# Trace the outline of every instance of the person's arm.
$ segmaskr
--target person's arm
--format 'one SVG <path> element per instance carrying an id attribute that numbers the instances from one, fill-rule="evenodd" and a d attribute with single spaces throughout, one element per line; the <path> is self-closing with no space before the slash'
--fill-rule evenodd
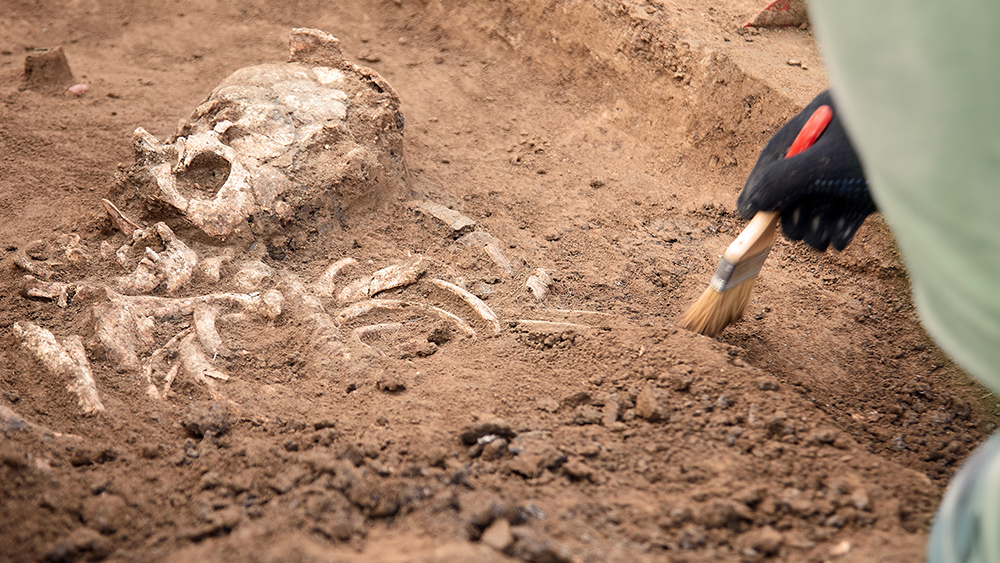
<path id="1" fill-rule="evenodd" d="M 1000 2 L 949 1 L 873 2 L 865 0 L 815 0 L 810 3 L 811 16 L 833 85 L 833 96 L 865 170 L 874 200 L 898 240 L 912 283 L 915 302 L 927 330 L 959 365 L 995 391 L 1000 391 L 1000 102 Z"/>

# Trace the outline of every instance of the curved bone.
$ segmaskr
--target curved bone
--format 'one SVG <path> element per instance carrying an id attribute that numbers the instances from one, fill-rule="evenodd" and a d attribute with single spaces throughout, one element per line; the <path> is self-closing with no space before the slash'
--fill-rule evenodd
<path id="1" fill-rule="evenodd" d="M 219 310 L 215 307 L 205 304 L 197 304 L 194 310 L 194 325 L 199 341 L 207 354 L 214 358 L 218 356 L 225 357 L 229 357 L 232 353 L 229 349 L 223 342 L 216 326 L 216 320 L 219 314 Z"/>
<path id="2" fill-rule="evenodd" d="M 356 259 L 349 257 L 345 257 L 331 264 L 320 278 L 315 282 L 311 286 L 312 291 L 319 295 L 329 295 L 333 293 L 334 287 L 334 279 L 339 275 L 341 271 L 347 267 L 357 263 Z"/>
<path id="3" fill-rule="evenodd" d="M 348 321 L 377 309 L 392 310 L 398 310 L 415 309 L 435 314 L 454 323 L 469 337 L 476 337 L 476 332 L 471 326 L 459 317 L 449 312 L 434 306 L 419 303 L 388 299 L 372 299 L 359 302 L 340 311 L 335 318 L 338 325 L 342 325 Z"/>
<path id="4" fill-rule="evenodd" d="M 501 325 L 496 315 L 488 305 L 479 298 L 465 289 L 446 281 L 438 279 L 431 279 L 431 283 L 441 288 L 451 292 L 459 297 L 472 307 L 474 311 L 478 314 L 488 323 L 492 326 L 495 332 L 501 332 Z"/>
<path id="5" fill-rule="evenodd" d="M 377 271 L 370 276 L 351 283 L 341 291 L 338 299 L 342 302 L 350 302 L 373 296 L 383 291 L 415 283 L 426 270 L 430 261 L 420 255 L 402 264 L 395 264 Z"/>

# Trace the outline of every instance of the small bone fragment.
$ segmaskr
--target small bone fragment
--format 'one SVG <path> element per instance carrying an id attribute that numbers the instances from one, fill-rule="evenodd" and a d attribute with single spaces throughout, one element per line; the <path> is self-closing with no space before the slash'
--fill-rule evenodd
<path id="1" fill-rule="evenodd" d="M 162 356 L 166 356 L 169 351 L 174 348 L 179 341 L 191 333 L 192 329 L 188 328 L 181 331 L 174 336 L 166 343 L 152 353 L 145 363 L 145 376 L 148 384 L 147 393 L 151 398 L 158 399 L 165 399 L 167 392 L 180 364 L 176 363 L 172 366 L 165 378 L 164 389 L 162 393 L 157 391 L 152 376 L 153 366 L 158 359 Z"/>
<path id="2" fill-rule="evenodd" d="M 217 284 L 221 279 L 221 270 L 222 264 L 231 260 L 231 257 L 222 255 L 210 257 L 200 261 L 196 268 L 196 273 L 203 279 L 213 285 Z"/>
<path id="3" fill-rule="evenodd" d="M 430 261 L 420 255 L 405 263 L 393 265 L 377 271 L 369 277 L 361 279 L 351 283 L 341 291 L 338 299 L 342 302 L 352 302 L 371 297 L 383 291 L 415 283 L 426 270 Z"/>
<path id="4" fill-rule="evenodd" d="M 104 207 L 113 225 L 127 236 L 131 236 L 133 232 L 141 228 L 137 224 L 129 219 L 111 202 L 107 199 L 101 199 Z"/>
<path id="5" fill-rule="evenodd" d="M 83 244 L 80 236 L 76 234 L 63 234 L 58 236 L 54 242 L 55 248 L 51 250 L 52 256 L 57 265 L 62 265 L 62 259 L 65 259 L 69 264 L 79 266 L 89 262 L 89 256 Z"/>
<path id="6" fill-rule="evenodd" d="M 546 272 L 539 267 L 528 279 L 526 282 L 526 288 L 531 291 L 534 296 L 537 300 L 541 300 L 545 298 L 552 281 Z"/>
<path id="7" fill-rule="evenodd" d="M 259 261 L 253 261 L 244 265 L 234 277 L 233 282 L 238 291 L 249 292 L 259 289 L 263 282 L 274 275 L 274 269 Z"/>
<path id="8" fill-rule="evenodd" d="M 176 362 L 170 369 L 165 377 L 163 387 L 161 394 L 162 398 L 165 399 L 167 398 L 170 391 L 171 386 L 182 364 Z"/>
<path id="9" fill-rule="evenodd" d="M 344 268 L 354 265 L 358 262 L 354 259 L 349 257 L 345 257 L 331 264 L 324 273 L 317 281 L 313 283 L 311 288 L 313 293 L 323 296 L 327 296 L 332 294 L 334 289 L 334 280 Z"/>
<path id="10" fill-rule="evenodd" d="M 488 323 L 492 326 L 495 332 L 501 332 L 501 325 L 496 315 L 489 306 L 478 297 L 466 290 L 456 285 L 446 281 L 438 279 L 432 279 L 430 282 L 439 287 L 455 294 L 467 303 Z"/>
<path id="11" fill-rule="evenodd" d="M 423 200 L 425 201 L 411 201 L 407 204 L 410 209 L 430 216 L 436 219 L 448 227 L 450 236 L 454 239 L 471 232 L 475 230 L 476 222 L 470 218 L 456 211 L 434 202 Z"/>
<path id="12" fill-rule="evenodd" d="M 54 300 L 60 308 L 66 308 L 68 305 L 70 286 L 64 283 L 51 281 L 42 281 L 30 275 L 24 275 L 21 294 L 27 297 L 33 297 Z"/>
<path id="13" fill-rule="evenodd" d="M 323 31 L 309 28 L 293 28 L 290 36 L 288 62 L 297 62 L 320 66 L 337 67 L 343 60 L 343 56 L 339 46 L 339 39 Z"/>
<path id="14" fill-rule="evenodd" d="M 513 267 L 502 251 L 498 240 L 489 233 L 482 231 L 472 231 L 457 240 L 465 246 L 484 250 L 487 254 L 502 271 L 504 275 L 509 276 L 513 275 Z"/>
<path id="15" fill-rule="evenodd" d="M 15 256 L 14 262 L 16 266 L 33 275 L 44 280 L 48 280 L 52 278 L 55 273 L 49 265 L 44 262 L 33 260 L 27 256 L 26 252 L 23 248 L 18 250 Z"/>
<path id="16" fill-rule="evenodd" d="M 18 322 L 13 325 L 13 331 L 21 341 L 23 346 L 30 352 L 52 373 L 70 380 L 66 388 L 78 396 L 78 402 L 86 415 L 93 415 L 103 411 L 104 407 L 98 395 L 95 384 L 80 337 L 74 335 L 59 343 L 51 332 L 29 322 L 22 324 Z"/>
<path id="17" fill-rule="evenodd" d="M 352 319 L 368 313 L 376 309 L 396 310 L 415 309 L 435 314 L 456 324 L 468 337 L 475 337 L 475 330 L 463 320 L 455 315 L 440 308 L 424 304 L 390 299 L 373 299 L 353 304 L 339 312 L 334 319 L 339 326 Z"/>
<path id="18" fill-rule="evenodd" d="M 231 351 L 225 346 L 217 329 L 216 324 L 216 320 L 219 314 L 219 310 L 215 307 L 205 304 L 197 304 L 194 310 L 194 326 L 200 342 L 206 353 L 213 358 L 220 356 L 225 358 L 231 356 Z"/>
<path id="19" fill-rule="evenodd" d="M 181 241 L 165 223 L 160 222 L 153 226 L 153 231 L 165 245 L 164 251 L 157 253 L 147 247 L 143 257 L 132 274 L 118 278 L 117 282 L 120 292 L 141 294 L 148 293 L 161 284 L 165 284 L 166 292 L 173 293 L 182 287 L 192 276 L 197 262 L 197 254 Z M 148 230 L 135 230 L 132 235 L 133 244 L 152 233 Z M 121 260 L 121 249 L 118 256 Z"/>
<path id="20" fill-rule="evenodd" d="M 199 345 L 196 338 L 196 334 L 192 333 L 181 339 L 179 346 L 180 360 L 186 372 L 197 380 L 203 383 L 210 384 L 208 377 L 225 381 L 229 379 L 229 376 L 214 368 Z"/>

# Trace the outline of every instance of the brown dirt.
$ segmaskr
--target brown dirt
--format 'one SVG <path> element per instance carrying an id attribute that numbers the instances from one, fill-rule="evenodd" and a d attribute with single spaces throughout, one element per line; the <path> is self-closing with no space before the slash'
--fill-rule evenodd
<path id="1" fill-rule="evenodd" d="M 957 465 L 995 427 L 995 408 L 981 388 L 948 362 L 918 326 L 901 263 L 882 220 L 871 218 L 846 252 L 821 254 L 781 240 L 766 264 L 746 319 L 715 340 L 677 330 L 672 322 L 706 286 L 720 251 L 741 227 L 732 209 L 743 179 L 769 136 L 827 83 L 809 29 L 746 31 L 738 26 L 761 2 L 506 0 L 299 1 L 280 8 L 265 2 L 10 1 L 0 13 L 0 272 L 3 338 L 0 402 L 30 422 L 73 437 L 0 427 L 0 560 L 341 561 L 759 561 L 913 561 L 919 559 L 934 508 Z M 241 354 L 221 364 L 232 377 L 214 402 L 204 386 L 181 379 L 166 403 L 148 399 L 138 378 L 116 369 L 90 341 L 86 342 L 106 413 L 85 418 L 67 388 L 21 350 L 10 329 L 15 321 L 33 320 L 61 336 L 91 336 L 85 307 L 22 298 L 13 256 L 33 241 L 76 232 L 91 250 L 115 236 L 98 202 L 113 190 L 116 169 L 131 163 L 130 133 L 140 125 L 162 139 L 229 73 L 246 65 L 284 60 L 291 27 L 318 27 L 339 37 L 347 57 L 380 71 L 403 99 L 410 198 L 429 199 L 461 211 L 502 241 L 516 268 L 513 276 L 500 276 L 490 261 L 452 242 L 397 201 L 288 248 L 270 264 L 316 274 L 331 260 L 352 255 L 368 273 L 414 252 L 426 255 L 440 268 L 492 289 L 487 301 L 505 322 L 503 332 L 427 345 L 429 318 L 408 320 L 406 334 L 371 342 L 383 351 L 336 371 L 308 343 L 309 329 L 285 317 L 265 327 L 223 334 Z M 31 49 L 61 47 L 87 92 L 82 98 L 22 88 L 24 59 Z M 523 289 L 528 275 L 539 266 L 552 272 L 553 291 L 540 303 Z M 394 292 L 459 310 L 463 305 L 425 284 Z M 538 325 L 517 319 L 569 322 L 592 328 Z M 482 434 L 502 437 L 486 445 L 473 445 Z"/>

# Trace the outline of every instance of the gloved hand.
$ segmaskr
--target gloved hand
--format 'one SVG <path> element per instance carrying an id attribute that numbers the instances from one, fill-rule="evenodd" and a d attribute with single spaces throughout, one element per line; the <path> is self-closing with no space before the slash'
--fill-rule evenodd
<path id="1" fill-rule="evenodd" d="M 769 140 L 749 176 L 737 203 L 740 214 L 748 219 L 759 211 L 781 211 L 781 226 L 785 236 L 792 240 L 802 240 L 822 252 L 830 245 L 841 251 L 849 244 L 858 228 L 875 209 L 860 162 L 842 126 L 828 89 L 819 94 L 806 108 L 787 123 Z M 833 110 L 832 120 L 814 144 L 800 154 L 786 159 L 786 153 L 800 130 L 811 115 L 820 105 L 829 105 Z"/>

